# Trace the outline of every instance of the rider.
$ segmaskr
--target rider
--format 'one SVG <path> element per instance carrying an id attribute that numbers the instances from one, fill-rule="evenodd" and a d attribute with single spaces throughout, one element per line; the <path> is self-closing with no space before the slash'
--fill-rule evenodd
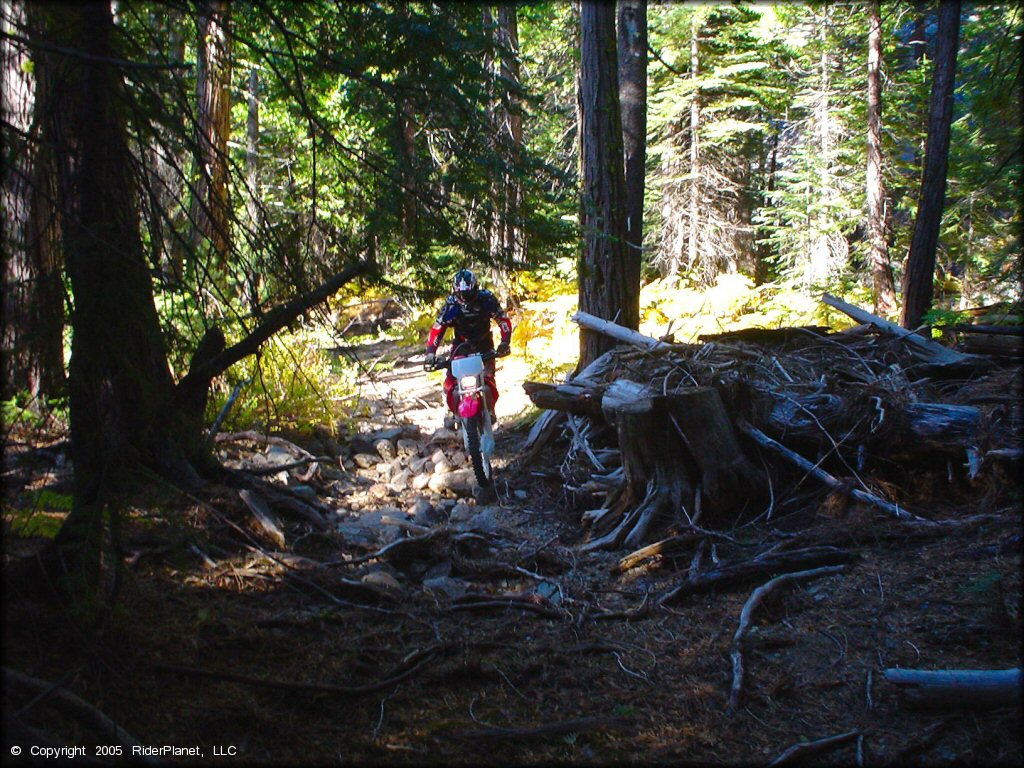
<path id="1" fill-rule="evenodd" d="M 452 290 L 430 331 L 426 345 L 425 370 L 433 370 L 437 348 L 448 328 L 453 328 L 455 346 L 464 345 L 458 352 L 466 353 L 495 351 L 495 356 L 500 357 L 509 354 L 512 325 L 506 313 L 494 295 L 486 289 L 481 289 L 473 272 L 468 269 L 461 269 L 453 277 Z M 485 381 L 490 391 L 489 406 L 493 421 L 494 408 L 498 395 L 495 380 L 495 363 L 492 357 L 485 362 Z M 456 382 L 449 369 L 444 384 L 444 392 L 449 409 L 455 413 L 456 407 L 454 387 Z M 490 325 L 492 319 L 498 324 L 501 338 L 498 348 L 494 348 Z"/>

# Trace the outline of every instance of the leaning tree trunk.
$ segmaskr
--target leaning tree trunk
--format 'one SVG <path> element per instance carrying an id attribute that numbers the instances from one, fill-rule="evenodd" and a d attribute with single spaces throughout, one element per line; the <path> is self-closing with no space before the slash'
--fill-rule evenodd
<path id="1" fill-rule="evenodd" d="M 71 450 L 75 471 L 73 508 L 43 560 L 46 569 L 72 598 L 91 599 L 98 581 L 105 510 L 136 468 L 145 468 L 177 483 L 194 483 L 217 466 L 204 439 L 202 425 L 210 381 L 234 363 L 258 351 L 261 344 L 303 312 L 322 302 L 367 268 L 364 262 L 353 264 L 308 293 L 267 312 L 262 323 L 242 340 L 225 350 L 223 334 L 214 328 L 207 332 L 193 356 L 188 374 L 175 385 L 169 368 L 139 228 L 126 129 L 120 109 L 128 96 L 116 66 L 111 40 L 113 21 L 108 3 L 92 2 L 71 5 L 50 17 L 54 29 L 46 42 L 55 53 L 62 77 L 44 126 L 54 138 L 63 244 L 74 307 L 72 353 L 69 376 Z"/>
<path id="2" fill-rule="evenodd" d="M 952 117 L 961 5 L 960 0 L 947 0 L 940 3 L 935 64 L 924 166 L 924 170 L 903 288 L 903 304 L 901 324 L 906 329 L 917 329 L 932 303 L 936 252 L 944 204 Z"/>
<path id="3" fill-rule="evenodd" d="M 580 96 L 582 178 L 581 217 L 584 241 L 579 274 L 579 310 L 637 329 L 639 322 L 639 282 L 631 283 L 631 273 L 627 266 L 624 206 L 625 191 L 622 133 L 618 94 L 614 4 L 585 0 L 581 8 L 581 47 Z M 579 370 L 614 346 L 613 341 L 597 333 L 581 329 Z"/>

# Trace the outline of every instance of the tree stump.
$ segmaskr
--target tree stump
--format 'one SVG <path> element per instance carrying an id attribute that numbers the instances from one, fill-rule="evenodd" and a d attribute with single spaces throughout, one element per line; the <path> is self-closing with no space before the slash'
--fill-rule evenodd
<path id="1" fill-rule="evenodd" d="M 697 486 L 700 486 L 700 507 L 713 521 L 728 514 L 737 515 L 750 505 L 762 503 L 767 485 L 763 475 L 744 454 L 722 400 L 714 388 L 702 387 L 667 396 L 653 395 L 637 383 L 621 380 L 614 382 L 604 394 L 601 404 L 607 420 L 615 426 L 626 482 L 609 498 L 605 511 L 596 517 L 587 550 L 625 545 L 635 547 L 646 543 L 654 530 L 698 513 Z"/>
<path id="2" fill-rule="evenodd" d="M 671 428 L 685 444 L 689 454 L 699 470 L 702 510 L 712 522 L 726 514 L 737 515 L 749 506 L 762 504 L 766 498 L 767 482 L 763 472 L 754 465 L 745 454 L 718 391 L 712 387 L 695 387 L 669 397 L 667 410 Z"/>
<path id="3" fill-rule="evenodd" d="M 598 536 L 586 545 L 586 549 L 611 548 L 624 544 L 635 547 L 644 543 L 653 525 L 679 519 L 684 506 L 693 508 L 692 462 L 686 454 L 684 444 L 674 432 L 668 410 L 666 397 L 642 397 L 637 390 L 612 386 L 603 403 L 606 415 L 615 424 L 626 482 L 608 501 L 609 513 L 601 517 L 595 524 L 593 533 Z M 629 391 L 633 397 L 618 397 Z"/>

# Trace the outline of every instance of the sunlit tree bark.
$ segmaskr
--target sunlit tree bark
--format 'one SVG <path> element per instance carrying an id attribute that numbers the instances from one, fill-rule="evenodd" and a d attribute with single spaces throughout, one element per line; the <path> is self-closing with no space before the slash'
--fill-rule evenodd
<path id="1" fill-rule="evenodd" d="M 195 234 L 209 239 L 215 257 L 220 264 L 226 263 L 231 244 L 230 220 L 231 214 L 228 193 L 228 161 L 227 146 L 230 134 L 230 102 L 231 56 L 228 29 L 231 5 L 226 0 L 202 0 L 199 6 L 198 29 L 196 146 L 198 171 L 192 216 Z"/>
<path id="2" fill-rule="evenodd" d="M 881 132 L 882 92 L 881 62 L 882 50 L 882 35 L 879 0 L 870 0 L 869 5 L 869 20 L 867 90 L 867 154 L 866 177 L 867 223 L 874 294 L 874 312 L 885 317 L 894 312 L 896 307 L 895 291 L 885 232 L 885 190 L 882 175 Z"/>
<path id="3" fill-rule="evenodd" d="M 619 95 L 622 114 L 625 173 L 627 255 L 630 272 L 629 280 L 639 285 L 642 256 L 646 152 L 647 95 L 647 0 L 620 0 L 618 10 Z"/>
<path id="4" fill-rule="evenodd" d="M 520 85 L 519 38 L 515 4 L 505 3 L 498 8 L 498 41 L 501 45 L 500 71 L 503 88 L 501 96 L 502 104 L 502 131 L 507 145 L 510 164 L 516 167 L 523 150 L 523 135 L 522 110 L 519 97 L 515 90 Z M 521 185 L 515 174 L 505 174 L 503 181 L 500 242 L 502 254 L 507 263 L 523 263 L 526 255 L 526 246 L 523 229 L 519 223 L 522 215 L 522 192 Z"/>

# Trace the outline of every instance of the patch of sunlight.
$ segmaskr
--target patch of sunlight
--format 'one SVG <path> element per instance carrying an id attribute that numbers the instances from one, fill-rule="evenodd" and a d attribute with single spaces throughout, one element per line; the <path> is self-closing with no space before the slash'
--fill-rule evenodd
<path id="1" fill-rule="evenodd" d="M 37 507 L 32 509 L 7 509 L 4 513 L 4 519 L 11 533 L 23 537 L 39 536 L 51 539 L 55 537 L 66 517 L 66 511 L 59 512 L 46 510 Z"/>

